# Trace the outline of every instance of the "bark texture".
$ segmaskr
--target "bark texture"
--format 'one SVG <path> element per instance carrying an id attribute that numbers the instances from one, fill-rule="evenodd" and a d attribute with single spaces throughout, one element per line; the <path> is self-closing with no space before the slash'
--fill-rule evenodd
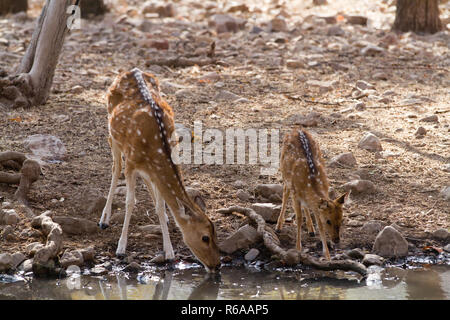
<path id="1" fill-rule="evenodd" d="M 439 16 L 439 0 L 397 0 L 396 16 L 393 28 L 394 31 L 408 32 L 410 31 L 418 33 L 436 33 L 442 29 L 442 23 Z"/>
<path id="2" fill-rule="evenodd" d="M 72 0 L 47 0 L 37 21 L 36 28 L 32 36 L 30 44 L 15 75 L 0 78 L 0 110 L 2 105 L 8 107 L 16 108 L 27 107 L 44 104 L 48 98 L 53 80 L 54 74 L 68 29 L 67 26 L 67 20 L 69 16 L 67 12 L 68 7 L 72 4 Z"/>

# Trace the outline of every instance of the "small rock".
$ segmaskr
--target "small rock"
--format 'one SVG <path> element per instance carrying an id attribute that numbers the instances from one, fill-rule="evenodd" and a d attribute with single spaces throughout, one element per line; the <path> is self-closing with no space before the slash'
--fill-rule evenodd
<path id="1" fill-rule="evenodd" d="M 217 14 L 212 16 L 212 18 L 209 22 L 209 26 L 215 28 L 217 33 L 233 32 L 237 32 L 238 30 L 242 30 L 247 22 L 246 20 L 236 18 L 230 15 L 222 14 Z"/>
<path id="2" fill-rule="evenodd" d="M 443 250 L 444 248 L 444 252 L 445 251 L 450 253 L 450 244 L 446 244 L 448 245 L 444 246 Z"/>
<path id="3" fill-rule="evenodd" d="M 287 61 L 286 59 L 286 66 L 289 68 L 295 69 L 298 68 L 304 68 L 304 64 L 303 61 L 299 60 L 288 59 Z"/>
<path id="4" fill-rule="evenodd" d="M 39 250 L 45 246 L 42 243 L 38 242 L 34 242 L 29 244 L 26 246 L 26 252 L 28 256 L 34 256 L 35 253 Z"/>
<path id="5" fill-rule="evenodd" d="M 241 180 L 237 180 L 233 182 L 232 186 L 237 189 L 242 189 L 246 187 L 247 185 L 247 183 Z"/>
<path id="6" fill-rule="evenodd" d="M 77 85 L 73 86 L 70 90 L 70 93 L 75 94 L 79 94 L 83 92 L 84 90 L 84 88 L 83 87 L 79 85 Z"/>
<path id="7" fill-rule="evenodd" d="M 135 273 L 136 273 L 143 269 L 142 268 L 140 264 L 136 262 L 133 261 L 125 267 L 122 271 L 126 272 Z"/>
<path id="8" fill-rule="evenodd" d="M 9 225 L 8 225 L 4 227 L 2 233 L 1 231 L 1 235 L 5 238 L 7 238 L 9 236 L 14 234 L 14 228 Z"/>
<path id="9" fill-rule="evenodd" d="M 283 19 L 279 17 L 275 17 L 275 18 L 271 20 L 269 24 L 269 28 L 270 32 L 286 32 L 288 31 L 288 27 L 286 21 Z"/>
<path id="10" fill-rule="evenodd" d="M 362 250 L 358 248 L 354 248 L 346 252 L 346 253 L 350 258 L 355 259 L 360 259 L 364 258 L 365 254 L 364 254 L 363 250 Z"/>
<path id="11" fill-rule="evenodd" d="M 164 17 L 172 17 L 176 16 L 176 10 L 175 5 L 171 3 L 167 3 L 163 1 L 146 1 L 143 5 L 141 9 L 142 14 L 156 13 L 159 17 L 163 18 Z"/>
<path id="12" fill-rule="evenodd" d="M 94 260 L 95 254 L 96 252 L 94 246 L 92 246 L 82 249 L 75 250 L 77 251 L 82 255 L 83 259 L 85 262 L 92 261 Z"/>
<path id="13" fill-rule="evenodd" d="M 375 254 L 365 254 L 363 259 L 362 262 L 365 266 L 377 265 L 379 266 L 383 265 L 384 259 L 384 258 Z"/>
<path id="14" fill-rule="evenodd" d="M 450 186 L 447 186 L 443 188 L 440 192 L 440 193 L 443 197 L 445 200 L 450 201 Z"/>
<path id="15" fill-rule="evenodd" d="M 373 248 L 373 252 L 383 257 L 403 257 L 407 255 L 408 251 L 408 243 L 398 230 L 390 226 L 386 226 L 377 236 Z"/>
<path id="16" fill-rule="evenodd" d="M 343 187 L 345 191 L 350 191 L 351 189 L 352 194 L 372 194 L 377 192 L 375 185 L 370 181 L 368 180 L 353 180 L 341 186 Z"/>
<path id="17" fill-rule="evenodd" d="M 24 261 L 23 262 L 20 266 L 19 264 L 19 270 L 23 270 L 25 273 L 30 272 L 32 271 L 33 261 L 33 259 L 28 259 Z"/>
<path id="18" fill-rule="evenodd" d="M 238 190 L 236 194 L 236 197 L 242 201 L 246 202 L 250 200 L 251 196 L 247 191 L 240 189 L 242 190 Z"/>
<path id="19" fill-rule="evenodd" d="M 52 218 L 54 222 L 60 225 L 64 233 L 74 235 L 86 234 L 90 234 L 98 232 L 97 223 L 86 219 L 81 218 L 77 218 L 66 216 L 56 216 Z"/>
<path id="20" fill-rule="evenodd" d="M 377 72 L 372 75 L 372 79 L 377 80 L 388 80 L 388 78 L 389 78 L 387 74 L 383 72 Z"/>
<path id="21" fill-rule="evenodd" d="M 260 184 L 255 187 L 255 193 L 262 196 L 263 197 L 269 199 L 273 196 L 279 197 L 280 201 L 281 200 L 283 192 L 283 186 L 280 184 Z"/>
<path id="22" fill-rule="evenodd" d="M 364 16 L 356 15 L 348 15 L 350 16 L 345 16 L 346 20 L 347 23 L 355 25 L 359 25 L 366 26 L 367 24 L 368 18 Z"/>
<path id="23" fill-rule="evenodd" d="M 26 256 L 22 253 L 21 252 L 17 252 L 13 254 L 12 255 L 12 268 L 16 269 L 22 262 L 26 260 Z"/>
<path id="24" fill-rule="evenodd" d="M 199 80 L 208 81 L 216 81 L 220 80 L 220 75 L 216 72 L 210 72 L 199 78 Z"/>
<path id="25" fill-rule="evenodd" d="M 255 203 L 251 205 L 251 207 L 255 212 L 263 217 L 266 222 L 270 222 L 273 223 L 277 222 L 279 214 L 280 214 L 281 210 L 281 205 L 276 205 L 272 203 Z"/>
<path id="26" fill-rule="evenodd" d="M 234 233 L 229 237 L 219 244 L 220 250 L 228 254 L 230 254 L 238 250 L 247 248 L 255 243 L 261 239 L 261 237 L 255 228 L 247 224 L 240 228 Z"/>
<path id="27" fill-rule="evenodd" d="M 433 115 L 425 117 L 419 120 L 422 122 L 426 122 L 437 123 L 439 122 L 438 116 L 436 115 Z"/>
<path id="28" fill-rule="evenodd" d="M 159 50 L 168 50 L 170 45 L 169 44 L 168 40 L 164 39 L 160 39 L 156 40 L 151 40 L 146 43 L 146 47 L 151 48 L 153 48 Z"/>
<path id="29" fill-rule="evenodd" d="M 427 131 L 425 128 L 421 127 L 419 127 L 415 133 L 416 136 L 422 136 L 426 135 Z"/>
<path id="30" fill-rule="evenodd" d="M 330 81 L 324 81 L 312 80 L 308 80 L 305 84 L 311 87 L 319 88 L 319 91 L 321 94 L 324 93 L 331 91 L 334 89 L 337 83 L 337 81 L 336 80 Z"/>
<path id="31" fill-rule="evenodd" d="M 347 152 L 349 153 L 343 153 L 338 155 L 334 157 L 330 160 L 330 165 L 328 166 L 333 167 L 338 166 L 339 164 L 350 167 L 353 167 L 357 165 L 357 161 L 352 152 Z"/>
<path id="32" fill-rule="evenodd" d="M 219 101 L 229 101 L 233 102 L 238 100 L 242 98 L 242 97 L 231 92 L 225 90 L 221 90 L 215 97 L 214 100 Z"/>
<path id="33" fill-rule="evenodd" d="M 152 263 L 158 264 L 163 263 L 166 261 L 165 256 L 164 254 L 159 254 L 157 255 L 149 261 Z"/>
<path id="34" fill-rule="evenodd" d="M 381 223 L 379 221 L 371 220 L 372 221 L 367 221 L 361 228 L 361 232 L 368 235 L 376 235 L 381 231 L 383 227 Z"/>
<path id="35" fill-rule="evenodd" d="M 381 151 L 383 150 L 381 143 L 379 138 L 373 134 L 369 132 L 367 132 L 362 139 L 358 142 L 358 147 L 372 152 Z"/>
<path id="36" fill-rule="evenodd" d="M 76 198 L 76 202 L 80 209 L 84 213 L 89 215 L 101 213 L 103 209 L 106 204 L 107 199 L 106 198 L 99 189 L 88 188 L 81 191 L 80 194 Z"/>
<path id="37" fill-rule="evenodd" d="M 450 234 L 448 230 L 443 228 L 442 228 L 435 230 L 432 234 L 433 238 L 440 240 L 446 241 L 444 240 L 450 239 Z"/>
<path id="38" fill-rule="evenodd" d="M 0 226 L 1 224 L 10 225 L 16 225 L 20 220 L 20 218 L 16 212 L 15 209 L 7 209 L 3 210 L 0 210 Z"/>
<path id="39" fill-rule="evenodd" d="M 312 112 L 308 114 L 307 115 L 295 114 L 289 117 L 287 121 L 291 124 L 302 125 L 300 126 L 309 127 L 314 127 L 318 125 L 320 118 L 320 114 L 316 112 Z"/>
<path id="40" fill-rule="evenodd" d="M 245 260 L 248 261 L 252 261 L 256 259 L 256 258 L 259 254 L 260 253 L 258 249 L 254 248 L 251 248 L 244 257 Z"/>
<path id="41" fill-rule="evenodd" d="M 11 254 L 9 253 L 4 253 L 0 254 L 0 273 L 6 272 L 6 271 L 10 270 L 13 266 L 13 259 Z"/>
<path id="42" fill-rule="evenodd" d="M 357 88 L 361 90 L 365 90 L 367 89 L 372 90 L 376 87 L 375 86 L 367 82 L 362 80 L 358 80 L 355 85 L 356 87 Z"/>
<path id="43" fill-rule="evenodd" d="M 328 28 L 327 32 L 327 36 L 337 36 L 342 37 L 340 36 L 345 36 L 345 32 L 340 26 L 336 25 Z"/>
<path id="44" fill-rule="evenodd" d="M 386 50 L 381 47 L 371 44 L 368 45 L 361 49 L 360 53 L 364 56 L 375 56 L 380 54 L 384 52 Z"/>
<path id="45" fill-rule="evenodd" d="M 83 265 L 84 261 L 83 255 L 78 251 L 72 251 L 66 250 L 60 259 L 60 263 L 62 267 L 66 268 L 72 265 L 81 266 Z"/>

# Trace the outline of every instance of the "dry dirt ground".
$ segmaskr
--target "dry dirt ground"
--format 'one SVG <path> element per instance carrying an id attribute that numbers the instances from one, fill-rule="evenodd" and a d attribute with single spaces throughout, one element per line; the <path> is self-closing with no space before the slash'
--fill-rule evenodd
<path id="1" fill-rule="evenodd" d="M 12 150 L 26 152 L 23 141 L 32 134 L 49 134 L 59 137 L 67 147 L 67 157 L 62 163 L 46 163 L 41 179 L 33 185 L 30 195 L 31 207 L 36 215 L 51 209 L 55 214 L 81 217 L 97 222 L 101 212 L 89 214 L 83 211 L 82 192 L 93 189 L 106 196 L 110 182 L 111 158 L 107 138 L 107 115 L 105 107 L 105 91 L 119 71 L 137 67 L 155 73 L 162 83 L 162 90 L 175 113 L 175 122 L 192 129 L 194 121 L 201 120 L 204 128 L 274 128 L 280 130 L 280 137 L 305 115 L 315 112 L 315 120 L 309 128 L 319 142 L 327 164 L 337 153 L 352 152 L 357 160 L 357 167 L 327 167 L 330 184 L 340 194 L 343 184 L 358 176 L 375 183 L 376 193 L 356 196 L 346 208 L 342 239 L 342 248 L 359 247 L 370 251 L 373 239 L 361 232 L 361 227 L 367 220 L 378 220 L 386 225 L 395 223 L 411 243 L 421 247 L 425 243 L 442 246 L 429 236 L 436 229 L 450 227 L 449 204 L 439 192 L 444 186 L 449 185 L 450 141 L 449 97 L 450 75 L 449 31 L 443 31 L 435 35 L 397 34 L 389 32 L 396 8 L 387 1 L 350 1 L 337 0 L 326 6 L 314 7 L 310 1 L 292 1 L 284 5 L 277 5 L 268 1 L 246 1 L 249 12 L 227 12 L 228 2 L 174 1 L 177 17 L 160 19 L 141 15 L 142 2 L 116 1 L 105 17 L 82 21 L 82 29 L 72 31 L 67 37 L 57 70 L 51 95 L 46 105 L 24 110 L 2 110 L 0 121 L 0 151 Z M 223 240 L 242 224 L 242 216 L 221 216 L 216 209 L 238 204 L 244 206 L 260 201 L 253 191 L 255 186 L 262 183 L 281 183 L 281 175 L 260 176 L 260 165 L 192 165 L 182 165 L 186 184 L 200 190 L 207 204 L 207 212 L 217 226 L 219 240 Z M 10 72 L 19 62 L 33 31 L 33 20 L 39 15 L 41 1 L 32 1 L 27 19 L 22 15 L 2 17 L 0 21 L 0 67 Z M 132 219 L 127 250 L 142 259 L 149 259 L 162 250 L 162 239 L 144 234 L 137 229 L 138 225 L 157 224 L 158 220 L 144 185 L 139 181 L 137 189 L 137 204 Z M 121 230 L 121 224 L 113 224 L 109 229 L 92 234 L 65 237 L 64 248 L 79 248 L 94 245 L 99 255 L 113 257 Z M 206 58 L 205 53 L 214 40 L 216 47 L 215 54 L 219 63 L 201 66 L 178 67 L 153 65 L 148 61 L 170 57 L 189 57 Z M 245 20 L 245 28 L 236 32 L 217 33 L 208 23 L 216 13 L 226 13 Z M 10 241 L 0 240 L 0 252 L 25 251 L 26 244 L 40 239 L 21 236 L 21 230 L 30 229 L 29 220 L 24 219 L 15 228 L 16 238 Z M 368 130 L 381 138 L 383 152 L 375 153 L 358 148 L 358 142 Z M 180 233 L 172 220 L 170 229 L 174 247 L 180 257 L 189 256 L 190 252 L 182 242 Z M 248 202 L 236 198 L 237 189 L 232 184 L 241 179 L 252 197 Z M 363 80 L 375 86 L 366 96 L 356 96 L 354 89 L 357 80 Z M 269 21 L 278 15 L 288 24 L 285 32 L 270 32 Z M 294 246 L 294 224 L 287 222 L 282 240 L 285 247 Z M 344 13 L 369 17 L 368 27 L 345 22 Z M 216 95 L 224 89 L 246 99 L 238 101 L 222 100 Z M 6 202 L 12 198 L 15 187 L 2 184 L 0 195 Z M 380 46 L 384 50 L 366 56 L 360 51 L 368 44 Z M 124 195 L 117 195 L 114 211 L 124 210 Z M 169 49 L 156 49 L 153 40 L 168 41 Z M 306 237 L 307 247 L 314 249 L 319 240 Z M 421 118 L 437 114 L 437 122 L 422 122 Z M 448 4 L 442 6 L 442 17 L 447 19 L 450 12 Z M 309 80 L 327 81 L 321 90 Z M 415 134 L 420 126 L 428 132 L 419 138 Z M 337 22 L 319 18 L 312 16 L 336 17 Z M 287 66 L 289 60 L 295 60 L 294 65 Z"/>

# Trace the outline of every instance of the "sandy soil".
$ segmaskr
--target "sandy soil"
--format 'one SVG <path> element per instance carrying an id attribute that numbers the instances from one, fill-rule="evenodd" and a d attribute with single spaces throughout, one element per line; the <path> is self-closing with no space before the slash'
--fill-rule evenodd
<path id="1" fill-rule="evenodd" d="M 66 161 L 44 165 L 42 179 L 35 183 L 30 194 L 31 206 L 36 215 L 50 209 L 57 214 L 81 217 L 97 222 L 101 212 L 86 214 L 79 198 L 84 190 L 97 189 L 106 197 L 110 182 L 111 157 L 107 139 L 107 115 L 105 107 L 105 92 L 118 72 L 137 66 L 155 73 L 163 84 L 162 88 L 175 113 L 175 121 L 191 129 L 195 120 L 202 120 L 204 128 L 277 128 L 283 134 L 292 128 L 295 116 L 316 112 L 318 123 L 310 128 L 319 142 L 326 161 L 343 152 L 353 152 L 358 164 L 355 168 L 339 167 L 327 168 L 331 186 L 340 194 L 342 185 L 356 176 L 372 181 L 378 190 L 375 194 L 354 196 L 346 209 L 342 238 L 344 248 L 360 247 L 370 250 L 373 239 L 361 233 L 361 227 L 367 220 L 378 220 L 386 225 L 395 223 L 413 244 L 444 244 L 430 239 L 430 233 L 437 229 L 450 227 L 449 204 L 439 193 L 449 182 L 450 144 L 449 61 L 449 32 L 444 31 L 434 35 L 396 34 L 388 32 L 396 9 L 382 1 L 358 1 L 358 8 L 349 1 L 340 0 L 324 7 L 312 7 L 309 1 L 296 1 L 294 5 L 277 6 L 268 2 L 246 1 L 251 12 L 236 12 L 231 15 L 247 20 L 245 28 L 235 33 L 218 33 L 208 24 L 212 14 L 226 12 L 227 3 L 177 1 L 178 16 L 174 18 L 149 18 L 145 24 L 137 1 L 135 10 L 129 10 L 119 1 L 105 17 L 83 22 L 83 28 L 72 32 L 67 38 L 56 74 L 52 93 L 46 105 L 26 110 L 3 111 L 0 120 L 0 151 L 13 150 L 27 152 L 22 141 L 32 134 L 49 134 L 59 137 L 68 149 Z M 239 200 L 232 182 L 241 180 L 248 184 L 245 188 L 250 194 L 258 183 L 281 183 L 281 175 L 261 176 L 259 165 L 182 165 L 186 184 L 200 190 L 207 204 L 207 211 L 217 227 L 220 241 L 241 225 L 243 219 L 237 216 L 222 216 L 215 210 L 237 204 L 246 206 L 258 201 L 257 196 L 246 202 Z M 33 20 L 39 13 L 39 1 L 32 1 L 28 19 L 10 16 L 0 20 L 0 38 L 8 39 L 8 44 L 0 43 L 0 51 L 11 53 L 1 61 L 0 67 L 10 71 L 20 61 L 33 30 Z M 162 239 L 142 234 L 136 226 L 159 223 L 143 183 L 138 182 L 137 202 L 130 229 L 128 251 L 145 260 L 162 250 Z M 94 234 L 66 237 L 64 248 L 94 246 L 102 256 L 113 256 L 122 226 L 114 223 L 109 229 Z M 216 55 L 221 64 L 180 68 L 149 65 L 150 59 L 203 53 L 212 41 L 216 41 Z M 38 239 L 19 235 L 29 227 L 29 220 L 23 219 L 15 228 L 16 240 L 0 242 L 0 252 L 24 251 L 25 245 Z M 315 19 L 310 15 L 337 16 L 340 21 L 343 13 L 364 15 L 370 19 L 367 27 L 346 23 L 328 24 L 322 19 Z M 368 130 L 380 137 L 384 151 L 378 154 L 358 148 L 358 142 Z M 254 26 L 266 29 L 269 21 L 281 12 L 290 32 L 251 32 Z M 181 240 L 181 234 L 172 221 L 170 234 L 179 257 L 189 256 L 190 252 Z M 355 98 L 352 93 L 357 80 L 365 80 L 375 87 L 369 96 Z M 367 43 L 378 45 L 387 43 L 382 53 L 367 57 L 360 52 Z M 223 89 L 247 99 L 241 102 L 221 101 L 215 97 Z M 294 225 L 287 222 L 282 240 L 285 246 L 294 246 Z M 325 92 L 308 84 L 307 80 L 334 81 L 332 88 Z M 0 195 L 6 202 L 12 198 L 15 187 L 0 184 Z M 169 50 L 155 50 L 150 43 L 154 39 L 168 40 Z M 114 210 L 124 210 L 124 195 L 117 195 Z M 288 60 L 301 61 L 301 66 L 292 69 L 285 66 Z M 437 114 L 439 122 L 422 122 L 423 117 Z M 418 139 L 415 135 L 418 127 L 424 127 L 428 133 Z M 336 25 L 344 32 L 338 36 L 328 35 Z M 314 249 L 319 240 L 306 238 L 307 246 Z M 450 11 L 448 5 L 442 5 L 442 16 L 447 18 Z M 358 101 L 365 104 L 361 111 L 353 108 Z M 212 72 L 217 74 L 210 80 L 200 78 Z"/>

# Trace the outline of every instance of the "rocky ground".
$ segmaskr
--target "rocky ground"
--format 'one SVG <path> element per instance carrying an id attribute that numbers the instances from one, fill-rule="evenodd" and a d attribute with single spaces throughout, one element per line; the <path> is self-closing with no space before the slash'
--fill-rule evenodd
<path id="1" fill-rule="evenodd" d="M 358 1 L 358 8 L 352 1 L 340 0 L 324 6 L 313 6 L 310 1 L 294 1 L 286 4 L 267 1 L 217 2 L 176 1 L 161 6 L 135 1 L 115 1 L 105 16 L 82 21 L 82 29 L 72 31 L 67 37 L 56 73 L 51 96 L 46 105 L 26 110 L 1 110 L 0 152 L 11 150 L 23 152 L 41 161 L 43 176 L 34 184 L 29 195 L 34 216 L 50 210 L 64 232 L 62 252 L 90 248 L 80 253 L 66 253 L 67 261 L 81 261 L 80 255 L 97 263 L 113 259 L 120 233 L 124 209 L 124 180 L 121 181 L 114 204 L 114 224 L 103 232 L 96 228 L 110 183 L 111 158 L 107 138 L 105 91 L 118 73 L 136 66 L 157 75 L 166 98 L 173 108 L 178 128 L 192 130 L 194 121 L 202 121 L 203 128 L 253 128 L 280 129 L 280 137 L 295 125 L 307 126 L 320 145 L 326 161 L 329 180 L 335 195 L 352 188 L 351 202 L 346 205 L 341 247 L 334 254 L 358 247 L 363 254 L 372 252 L 375 237 L 389 224 L 407 240 L 407 254 L 440 253 L 449 242 L 450 214 L 450 173 L 449 34 L 447 30 L 434 35 L 398 34 L 390 32 L 395 12 L 393 1 Z M 281 175 L 260 175 L 261 165 L 182 165 L 186 184 L 200 192 L 207 206 L 207 212 L 217 227 L 219 241 L 224 247 L 228 237 L 249 221 L 238 215 L 223 215 L 216 210 L 237 204 L 270 213 L 267 220 L 273 222 L 279 209 Z M 16 187 L 0 183 L 0 199 L 3 217 L 0 222 L 0 253 L 23 253 L 19 260 L 32 256 L 37 242 L 44 242 L 45 236 L 31 226 L 32 217 L 12 200 Z M 162 251 L 162 240 L 154 228 L 145 226 L 159 224 L 144 184 L 138 183 L 137 206 L 132 217 L 128 245 L 129 261 L 147 261 Z M 42 1 L 32 1 L 27 14 L 17 14 L 0 18 L 0 68 L 7 72 L 14 70 L 25 51 Z M 39 156 L 27 140 L 34 135 L 50 135 L 63 143 L 47 158 Z M 189 259 L 191 254 L 182 241 L 180 232 L 171 220 L 171 238 L 178 257 Z M 289 220 L 280 236 L 282 247 L 289 248 L 295 246 L 295 226 Z M 259 241 L 235 250 L 223 247 L 225 256 L 247 254 L 250 248 L 263 249 Z M 320 252 L 319 239 L 304 236 L 304 246 L 308 252 Z M 445 24 L 449 22 L 450 5 L 441 5 L 441 16 Z"/>

